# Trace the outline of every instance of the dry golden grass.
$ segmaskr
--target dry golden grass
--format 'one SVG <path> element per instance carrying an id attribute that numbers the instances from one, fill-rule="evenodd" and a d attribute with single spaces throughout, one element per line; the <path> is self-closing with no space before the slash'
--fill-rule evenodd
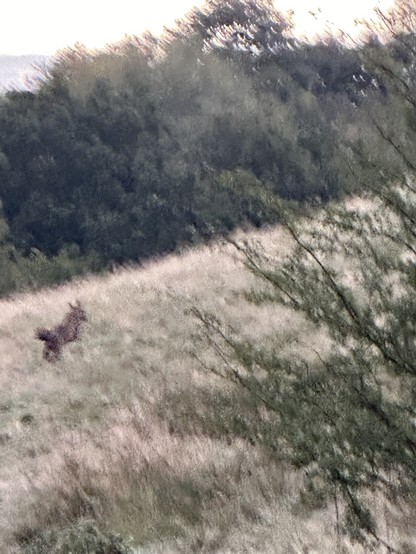
<path id="1" fill-rule="evenodd" d="M 255 282 L 230 244 L 216 244 L 152 262 L 141 268 L 124 269 L 102 276 L 88 278 L 54 289 L 24 294 L 0 302 L 0 499 L 0 552 L 19 552 L 18 539 L 51 525 L 62 526 L 84 516 L 93 517 L 103 526 L 131 537 L 138 553 L 198 552 L 331 553 L 336 550 L 335 515 L 329 507 L 306 515 L 298 511 L 300 476 L 270 460 L 260 449 L 241 438 L 231 441 L 203 429 L 204 407 L 199 399 L 233 394 L 233 389 L 201 369 L 193 354 L 195 321 L 186 311 L 194 305 L 217 314 L 241 334 L 262 341 L 291 328 L 307 337 L 308 345 L 326 344 L 326 337 L 293 313 L 274 307 L 257 307 L 246 302 L 241 293 Z M 52 365 L 42 359 L 42 344 L 34 339 L 34 328 L 58 323 L 67 310 L 67 303 L 79 299 L 90 317 L 81 340 L 66 346 L 62 360 Z M 267 250 L 285 254 L 290 250 L 289 240 L 280 228 L 251 235 Z M 343 542 L 351 553 L 359 550 Z"/>

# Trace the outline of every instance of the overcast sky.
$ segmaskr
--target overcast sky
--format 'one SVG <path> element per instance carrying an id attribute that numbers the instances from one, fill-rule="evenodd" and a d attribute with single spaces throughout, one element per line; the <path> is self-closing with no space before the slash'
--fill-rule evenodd
<path id="1" fill-rule="evenodd" d="M 140 35 L 146 29 L 158 35 L 164 26 L 171 26 L 176 18 L 182 17 L 194 4 L 201 6 L 204 2 L 200 0 L 70 0 L 63 2 L 56 0 L 0 0 L 0 54 L 52 54 L 61 48 L 80 42 L 90 48 L 100 48 L 106 44 L 119 40 L 126 34 Z M 363 17 L 367 18 L 371 17 L 375 4 L 384 8 L 391 4 L 392 0 L 310 0 L 277 0 L 276 5 L 282 12 L 291 9 L 295 11 L 295 19 L 300 34 L 305 33 L 312 35 L 320 30 L 329 21 L 338 27 L 354 33 L 354 19 Z M 309 11 L 315 12 L 316 17 L 312 16 Z"/>

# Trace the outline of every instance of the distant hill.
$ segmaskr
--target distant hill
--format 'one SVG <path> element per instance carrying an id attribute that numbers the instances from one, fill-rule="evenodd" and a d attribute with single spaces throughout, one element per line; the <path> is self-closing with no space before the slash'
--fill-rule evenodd
<path id="1" fill-rule="evenodd" d="M 27 78 L 35 74 L 37 70 L 33 67 L 37 64 L 42 64 L 47 62 L 48 58 L 47 56 L 37 55 L 21 55 L 17 56 L 11 55 L 0 55 L 0 93 L 13 88 L 22 89 L 28 88 Z"/>

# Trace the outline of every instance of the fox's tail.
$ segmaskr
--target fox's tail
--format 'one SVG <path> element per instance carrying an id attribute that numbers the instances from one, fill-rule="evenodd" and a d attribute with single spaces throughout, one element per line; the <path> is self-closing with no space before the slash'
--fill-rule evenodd
<path id="1" fill-rule="evenodd" d="M 38 328 L 35 332 L 35 338 L 42 341 L 49 342 L 56 338 L 56 334 L 52 331 L 46 329 L 42 329 Z"/>

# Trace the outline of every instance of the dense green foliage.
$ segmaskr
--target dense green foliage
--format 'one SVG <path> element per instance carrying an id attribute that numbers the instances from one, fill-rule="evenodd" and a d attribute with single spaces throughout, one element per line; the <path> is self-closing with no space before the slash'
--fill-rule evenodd
<path id="1" fill-rule="evenodd" d="M 334 120 L 341 113 L 348 115 L 350 126 L 360 119 L 359 108 L 366 90 L 381 98 L 382 90 L 363 65 L 358 51 L 333 42 L 310 45 L 290 39 L 290 24 L 277 13 L 270 1 L 234 0 L 227 3 L 211 0 L 203 10 L 195 10 L 160 40 L 148 35 L 128 40 L 108 50 L 93 54 L 79 46 L 59 53 L 51 67 L 41 72 L 37 89 L 32 92 L 11 92 L 0 99 L 0 192 L 9 241 L 20 257 L 44 255 L 60 275 L 77 274 L 79 267 L 63 268 L 61 258 L 79 259 L 84 270 L 146 258 L 213 237 L 216 233 L 225 232 L 244 222 L 260 226 L 275 217 L 256 199 L 258 190 L 266 189 L 278 196 L 297 200 L 328 199 L 338 195 L 342 181 Z M 4 282 L 2 290 L 21 288 L 17 280 L 14 286 Z M 43 283 L 29 276 L 23 281 Z M 54 269 L 47 280 L 55 281 Z M 356 112 L 347 112 L 355 105 Z"/>
<path id="2" fill-rule="evenodd" d="M 253 291 L 249 297 L 256 302 L 273 302 L 296 311 L 323 333 L 326 338 L 319 347 L 311 346 L 307 336 L 298 336 L 289 328 L 265 347 L 231 335 L 211 316 L 195 311 L 225 363 L 213 369 L 243 388 L 257 404 L 257 418 L 262 420 L 264 429 L 258 439 L 280 457 L 305 472 L 308 493 L 322 502 L 335 502 L 340 530 L 371 547 L 383 546 L 390 552 L 407 552 L 406 544 L 390 544 L 388 533 L 383 525 L 385 514 L 398 509 L 403 519 L 416 506 L 416 302 L 416 162 L 414 146 L 416 140 L 415 7 L 404 1 L 392 17 L 384 19 L 384 29 L 390 33 L 391 41 L 381 57 L 379 44 L 369 44 L 363 52 L 364 58 L 384 84 L 386 100 L 376 104 L 370 94 L 364 103 L 365 116 L 356 129 L 359 139 L 346 134 L 341 142 L 346 172 L 353 175 L 359 185 L 354 198 L 328 205 L 302 218 L 294 217 L 284 202 L 269 196 L 268 200 L 275 208 L 293 243 L 293 250 L 282 260 L 275 262 L 254 248 L 237 246 L 244 252 L 249 267 L 262 278 L 265 287 Z M 296 356 L 287 353 L 287 344 L 297 345 Z"/>

